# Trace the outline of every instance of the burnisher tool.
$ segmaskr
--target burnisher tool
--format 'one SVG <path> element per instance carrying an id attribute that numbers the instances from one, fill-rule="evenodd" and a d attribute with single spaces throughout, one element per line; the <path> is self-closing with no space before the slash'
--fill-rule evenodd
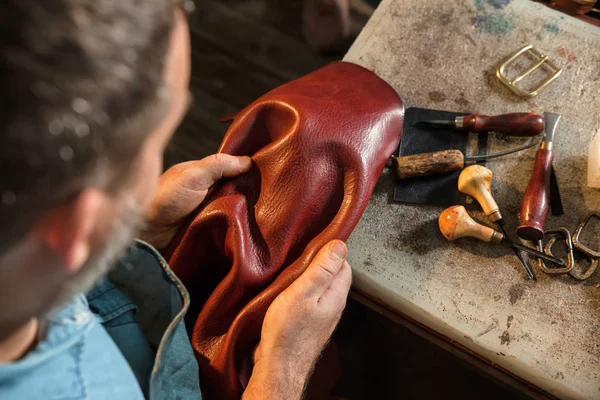
<path id="1" fill-rule="evenodd" d="M 492 171 L 485 167 L 480 165 L 471 165 L 463 170 L 460 175 L 458 181 L 458 187 L 459 191 L 475 198 L 481 206 L 485 214 L 489 217 L 491 221 L 496 223 L 505 237 L 510 239 L 504 226 L 504 221 L 498 206 L 491 193 Z M 531 267 L 523 258 L 519 250 L 513 248 L 514 252 L 528 276 L 532 280 L 536 280 L 535 274 Z"/>
<path id="2" fill-rule="evenodd" d="M 477 223 L 469 216 L 466 210 L 463 206 L 452 206 L 443 211 L 440 216 L 438 222 L 441 233 L 450 241 L 464 237 L 470 237 L 491 243 L 500 244 L 521 250 L 540 258 L 553 262 L 561 266 L 565 265 L 562 260 L 530 248 L 519 243 L 513 242 L 508 239 L 501 233 L 489 227 Z"/>

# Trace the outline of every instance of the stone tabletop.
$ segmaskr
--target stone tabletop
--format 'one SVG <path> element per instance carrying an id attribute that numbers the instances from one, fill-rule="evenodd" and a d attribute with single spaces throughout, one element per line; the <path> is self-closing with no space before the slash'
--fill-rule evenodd
<path id="1" fill-rule="evenodd" d="M 562 115 L 555 141 L 555 164 L 566 214 L 560 217 L 550 216 L 546 228 L 567 227 L 572 233 L 581 217 L 591 210 L 600 210 L 600 190 L 586 187 L 587 148 L 600 124 L 600 29 L 528 0 L 384 0 L 344 59 L 372 70 L 396 89 L 408 108 L 413 106 L 492 115 L 509 112 L 554 112 Z M 442 208 L 434 206 L 404 205 L 390 202 L 394 178 L 387 172 L 382 176 L 363 217 L 348 243 L 356 288 L 396 310 L 407 315 L 549 392 L 563 398 L 600 398 L 600 270 L 588 280 L 581 282 L 567 276 L 548 276 L 536 267 L 538 282 L 528 281 L 511 250 L 468 239 L 448 243 L 438 231 L 437 218 Z M 507 55 L 530 43 L 563 68 L 562 76 L 539 96 L 529 100 L 523 100 L 513 94 L 495 78 L 495 68 Z M 486 164 L 494 173 L 492 189 L 511 232 L 517 226 L 520 200 L 529 179 L 536 149 L 490 161 Z M 491 134 L 489 150 L 493 152 L 521 143 L 523 139 L 509 139 Z M 480 222 L 487 222 L 482 212 L 472 212 L 472 216 Z"/>

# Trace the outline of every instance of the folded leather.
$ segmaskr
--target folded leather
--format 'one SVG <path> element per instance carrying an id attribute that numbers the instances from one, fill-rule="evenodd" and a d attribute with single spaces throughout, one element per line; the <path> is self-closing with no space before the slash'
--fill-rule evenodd
<path id="1" fill-rule="evenodd" d="M 388 158 L 397 148 L 402 130 L 404 110 L 402 100 L 391 87 L 370 71 L 350 63 L 336 62 L 267 93 L 236 114 L 219 149 L 221 153 L 250 156 L 254 165 L 248 173 L 225 182 L 212 193 L 165 253 L 171 267 L 190 291 L 192 303 L 188 316 L 195 320 L 191 340 L 201 371 L 203 394 L 210 398 L 240 398 L 243 389 L 240 379 L 241 365 L 249 359 L 260 338 L 262 322 L 266 311 L 272 300 L 302 273 L 320 248 L 332 239 L 346 240 L 359 220 Z"/>

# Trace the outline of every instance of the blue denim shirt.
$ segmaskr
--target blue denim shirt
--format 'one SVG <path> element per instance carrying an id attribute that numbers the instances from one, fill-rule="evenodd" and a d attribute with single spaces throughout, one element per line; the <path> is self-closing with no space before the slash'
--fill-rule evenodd
<path id="1" fill-rule="evenodd" d="M 22 359 L 11 364 L 0 364 L 0 399 L 45 399 L 51 400 L 73 399 L 132 400 L 148 398 L 153 400 L 174 399 L 200 399 L 199 374 L 197 365 L 184 324 L 184 317 L 190 302 L 188 293 L 157 251 L 146 243 L 136 242 L 105 279 L 101 280 L 86 296 L 80 295 L 50 319 L 41 322 L 38 346 Z"/>

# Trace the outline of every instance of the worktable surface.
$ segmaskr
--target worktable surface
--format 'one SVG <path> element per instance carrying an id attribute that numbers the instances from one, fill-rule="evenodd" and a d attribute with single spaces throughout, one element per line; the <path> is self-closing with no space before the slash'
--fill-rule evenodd
<path id="1" fill-rule="evenodd" d="M 384 0 L 344 59 L 359 64 L 375 72 L 397 90 L 407 107 L 415 106 L 461 112 L 476 112 L 490 115 L 511 112 L 554 112 L 562 115 L 555 141 L 555 164 L 566 214 L 560 217 L 549 216 L 546 228 L 566 227 L 573 232 L 580 218 L 592 210 L 600 210 L 600 191 L 586 186 L 587 150 L 595 132 L 600 128 L 600 29 L 528 0 Z M 362 219 L 348 242 L 355 287 L 390 308 L 406 315 L 539 387 L 562 398 L 600 398 L 600 268 L 589 280 L 581 282 L 567 276 L 548 276 L 536 267 L 538 282 L 528 281 L 513 253 L 504 248 L 468 239 L 448 243 L 438 231 L 437 219 L 442 207 L 391 203 L 393 176 L 387 171 L 381 178 Z M 538 96 L 528 101 L 516 97 L 495 78 L 495 68 L 506 56 L 530 42 L 564 69 L 561 77 Z M 521 197 L 528 182 L 536 149 L 487 162 L 494 175 L 492 189 L 510 232 L 516 228 Z M 508 139 L 490 134 L 490 151 L 494 152 L 522 142 L 522 139 Z M 479 222 L 487 221 L 482 212 L 471 212 Z"/>

